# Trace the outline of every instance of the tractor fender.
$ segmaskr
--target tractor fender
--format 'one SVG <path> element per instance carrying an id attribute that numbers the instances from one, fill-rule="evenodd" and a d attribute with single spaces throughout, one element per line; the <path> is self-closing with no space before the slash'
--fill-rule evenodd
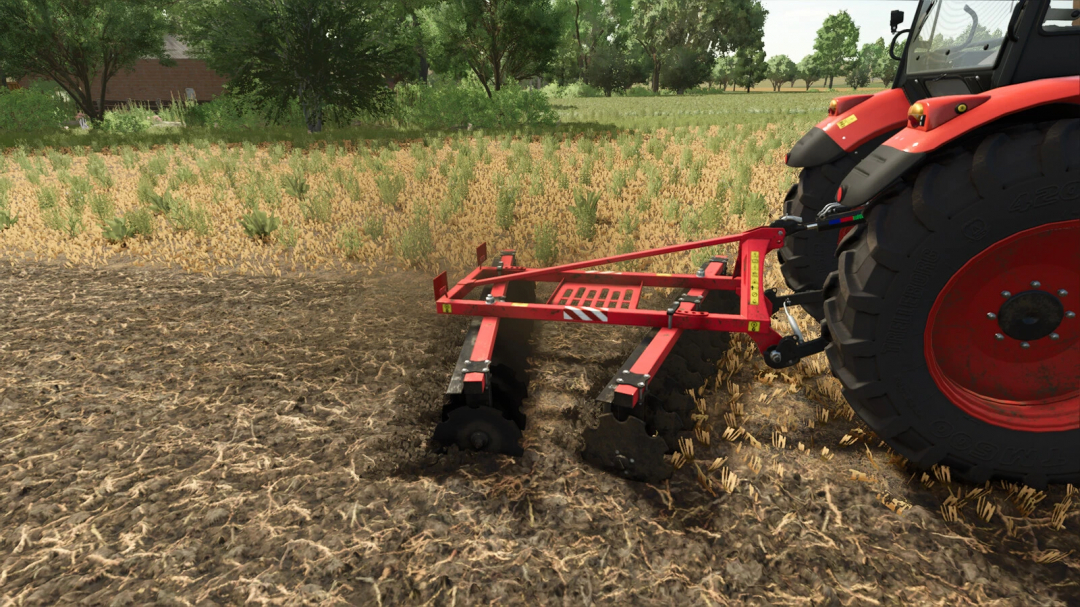
<path id="1" fill-rule="evenodd" d="M 911 115 L 907 117 L 907 126 L 879 146 L 850 171 L 841 183 L 837 193 L 837 202 L 851 209 L 868 202 L 906 173 L 921 164 L 928 155 L 974 131 L 981 130 L 1010 115 L 1049 104 L 1067 104 L 1080 106 L 1080 76 L 1066 76 L 995 88 L 977 95 L 955 95 L 923 99 L 911 106 Z"/>
<path id="2" fill-rule="evenodd" d="M 835 161 L 846 153 L 850 153 L 863 144 L 888 132 L 898 130 L 905 124 L 907 111 L 910 104 L 902 89 L 890 89 L 871 95 L 854 95 L 835 98 L 837 112 L 821 121 L 801 138 L 793 147 L 786 159 L 786 164 L 794 169 L 818 166 Z"/>

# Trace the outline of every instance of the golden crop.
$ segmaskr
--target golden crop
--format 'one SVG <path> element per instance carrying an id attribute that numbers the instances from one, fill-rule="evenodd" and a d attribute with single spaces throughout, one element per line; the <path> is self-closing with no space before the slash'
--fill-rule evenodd
<path id="1" fill-rule="evenodd" d="M 196 272 L 267 275 L 335 268 L 356 271 L 402 255 L 401 243 L 410 227 L 428 226 L 431 254 L 403 261 L 431 270 L 437 267 L 461 270 L 473 265 L 475 245 L 486 241 L 490 249 L 517 249 L 521 263 L 536 265 L 534 234 L 547 221 L 558 230 L 558 263 L 736 232 L 779 216 L 782 195 L 795 175 L 781 160 L 797 132 L 768 125 L 756 131 L 742 124 L 654 131 L 643 135 L 600 140 L 499 139 L 475 135 L 381 149 L 315 149 L 288 153 L 271 147 L 167 146 L 143 152 L 132 150 L 100 154 L 112 185 L 90 178 L 91 157 L 72 157 L 70 166 L 53 169 L 42 155 L 32 155 L 8 166 L 7 208 L 19 221 L 0 235 L 0 248 L 7 256 L 26 256 L 99 266 L 121 258 Z M 208 234 L 186 231 L 167 215 L 155 215 L 153 236 L 130 238 L 118 245 L 104 240 L 102 222 L 88 206 L 78 216 L 82 229 L 75 235 L 49 226 L 39 195 L 42 188 L 53 188 L 64 206 L 72 177 L 89 179 L 94 194 L 110 197 L 118 217 L 145 204 L 137 195 L 140 179 L 151 179 L 158 195 L 167 189 L 177 199 L 209 216 Z M 575 191 L 600 193 L 595 236 L 587 241 L 578 236 L 572 211 Z M 282 220 L 282 227 L 266 242 L 248 237 L 239 221 L 254 206 Z M 512 223 L 505 231 L 495 222 L 499 192 L 514 191 Z M 310 187 L 303 201 L 285 192 L 282 178 L 299 173 Z M 330 222 L 321 222 L 304 209 L 319 197 L 330 202 Z M 662 261 L 658 267 L 688 270 L 694 257 L 688 254 Z M 746 211 L 741 201 L 754 193 L 765 205 L 756 216 Z M 455 207 L 452 185 L 469 177 L 468 164 L 473 167 L 466 192 Z M 404 186 L 394 201 L 379 189 L 394 178 Z M 365 234 L 365 227 L 382 221 L 382 236 Z M 153 163 L 166 167 L 164 174 L 151 177 Z M 616 194 L 613 184 L 618 174 L 626 185 Z M 353 247 L 342 244 L 353 234 Z"/>

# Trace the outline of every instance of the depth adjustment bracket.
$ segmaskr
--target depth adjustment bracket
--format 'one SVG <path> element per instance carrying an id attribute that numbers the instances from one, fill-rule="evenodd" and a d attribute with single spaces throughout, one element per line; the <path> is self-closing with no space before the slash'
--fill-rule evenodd
<path id="1" fill-rule="evenodd" d="M 826 334 L 812 340 L 806 341 L 800 341 L 794 336 L 784 336 L 778 345 L 770 348 L 765 352 L 764 359 L 767 365 L 775 369 L 787 368 L 796 364 L 803 358 L 824 351 L 830 340 Z"/>
<path id="2" fill-rule="evenodd" d="M 774 313 L 778 312 L 786 301 L 790 305 L 801 305 L 819 303 L 823 303 L 824 299 L 822 290 L 803 291 L 802 292 L 778 295 L 775 288 L 771 288 L 764 291 L 765 297 L 771 302 Z"/>
<path id="3" fill-rule="evenodd" d="M 642 404 L 647 396 L 647 390 L 650 378 L 652 377 L 648 374 L 638 374 L 625 369 L 618 373 L 614 380 L 617 385 L 626 385 L 634 387 L 641 391 L 639 398 L 639 404 Z M 631 396 L 615 391 L 612 402 L 612 407 L 619 407 L 630 410 L 636 407 Z"/>

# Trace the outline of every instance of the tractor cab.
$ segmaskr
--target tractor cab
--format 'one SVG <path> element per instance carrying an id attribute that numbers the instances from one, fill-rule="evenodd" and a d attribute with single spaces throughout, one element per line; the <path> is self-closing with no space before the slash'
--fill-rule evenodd
<path id="1" fill-rule="evenodd" d="M 910 103 L 926 98 L 950 95 L 978 94 L 993 88 L 1080 73 L 1080 0 L 924 0 L 919 3 L 910 28 L 897 32 L 896 28 L 903 20 L 903 11 L 893 11 L 891 23 L 895 34 L 889 52 L 901 62 L 893 87 L 904 91 Z M 897 52 L 897 45 L 906 34 L 902 57 Z"/>

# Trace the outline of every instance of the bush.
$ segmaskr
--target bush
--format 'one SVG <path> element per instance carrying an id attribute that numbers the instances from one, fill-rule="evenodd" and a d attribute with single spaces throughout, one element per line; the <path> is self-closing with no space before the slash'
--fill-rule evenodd
<path id="1" fill-rule="evenodd" d="M 151 119 L 154 114 L 150 109 L 130 104 L 122 109 L 106 111 L 100 128 L 106 133 L 123 134 L 139 133 L 149 130 L 152 124 Z"/>
<path id="2" fill-rule="evenodd" d="M 596 220 L 600 195 L 598 192 L 585 191 L 584 192 L 578 191 L 574 194 L 575 203 L 571 210 L 575 217 L 576 221 L 576 227 L 578 235 L 585 240 L 590 240 L 595 236 L 596 230 Z"/>
<path id="3" fill-rule="evenodd" d="M 240 223 L 246 233 L 250 238 L 267 242 L 270 236 L 280 225 L 280 219 L 272 215 L 268 215 L 263 211 L 256 209 L 244 215 L 240 218 Z"/>
<path id="4" fill-rule="evenodd" d="M 547 97 L 564 99 L 571 98 L 583 98 L 600 97 L 604 96 L 604 91 L 581 81 L 577 81 L 563 86 L 553 83 L 549 84 L 539 90 Z"/>
<path id="5" fill-rule="evenodd" d="M 154 222 L 153 215 L 148 209 L 135 209 L 125 213 L 124 218 L 126 224 L 133 235 L 138 235 L 146 237 L 152 236 L 154 232 Z"/>
<path id="6" fill-rule="evenodd" d="M 342 230 L 338 239 L 338 244 L 346 258 L 355 258 L 359 254 L 362 244 L 362 239 L 359 231 L 354 227 L 350 227 Z"/>
<path id="7" fill-rule="evenodd" d="M 12 91 L 5 86 L 0 86 L 0 130 L 15 131 L 31 131 L 49 129 L 59 129 L 62 122 L 72 118 L 76 112 L 76 106 L 52 82 L 38 81 L 25 88 Z"/>
<path id="8" fill-rule="evenodd" d="M 123 217 L 114 217 L 103 222 L 103 236 L 108 242 L 116 244 L 121 243 L 134 234 Z"/>
<path id="9" fill-rule="evenodd" d="M 424 213 L 418 212 L 414 216 L 410 224 L 400 236 L 398 251 L 399 256 L 410 265 L 420 265 L 435 250 L 427 218 Z"/>
<path id="10" fill-rule="evenodd" d="M 497 91 L 489 98 L 484 89 L 477 84 L 467 82 L 462 84 L 452 83 L 429 86 L 420 84 L 400 85 L 395 88 L 395 105 L 394 116 L 402 126 L 432 130 L 470 127 L 474 129 L 505 128 L 556 124 L 557 116 L 546 95 L 538 91 L 511 85 Z"/>
<path id="11" fill-rule="evenodd" d="M 534 237 L 535 243 L 535 255 L 541 266 L 548 267 L 553 266 L 558 257 L 558 233 L 554 226 L 551 222 L 545 222 L 536 228 Z"/>

